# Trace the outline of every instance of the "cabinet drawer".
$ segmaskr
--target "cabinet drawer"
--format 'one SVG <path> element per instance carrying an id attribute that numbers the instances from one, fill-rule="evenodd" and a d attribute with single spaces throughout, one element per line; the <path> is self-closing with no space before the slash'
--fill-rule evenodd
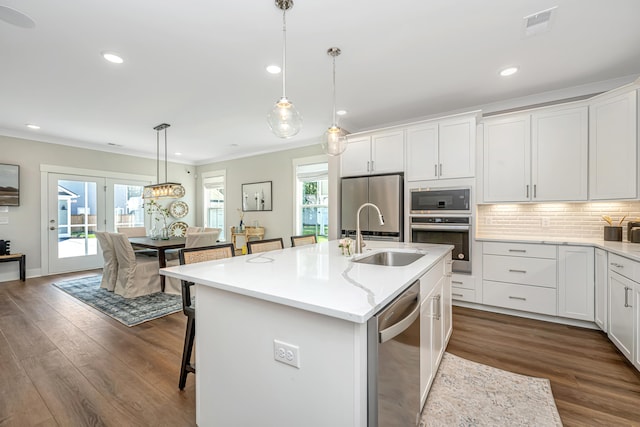
<path id="1" fill-rule="evenodd" d="M 446 274 L 446 270 L 447 266 L 445 261 L 446 260 L 442 259 L 435 265 L 424 274 L 420 279 L 420 295 L 421 301 L 427 296 L 438 283 L 441 278 Z"/>
<path id="2" fill-rule="evenodd" d="M 475 281 L 475 277 L 466 275 L 458 274 L 453 274 L 451 278 L 451 283 L 452 287 L 457 288 L 462 288 L 466 289 L 475 290 L 476 288 Z"/>
<path id="3" fill-rule="evenodd" d="M 475 290 L 466 289 L 462 288 L 455 288 L 455 286 L 452 290 L 452 299 L 454 300 L 472 302 L 476 302 Z"/>
<path id="4" fill-rule="evenodd" d="M 483 279 L 495 281 L 531 285 L 552 288 L 556 288 L 557 281 L 556 266 L 557 261 L 554 259 L 516 257 L 497 255 L 483 255 Z"/>
<path id="5" fill-rule="evenodd" d="M 555 289 L 541 287 L 501 283 L 483 280 L 483 304 L 531 312 L 550 315 L 557 315 L 556 298 L 556 293 Z"/>
<path id="6" fill-rule="evenodd" d="M 515 243 L 492 242 L 483 242 L 483 254 L 505 255 L 517 257 L 529 257 L 555 259 L 556 257 L 556 245 L 550 245 L 535 244 Z"/>
<path id="7" fill-rule="evenodd" d="M 608 267 L 610 271 L 614 271 L 621 275 L 637 282 L 640 282 L 640 263 L 624 257 L 611 253 L 609 253 L 608 258 Z"/>

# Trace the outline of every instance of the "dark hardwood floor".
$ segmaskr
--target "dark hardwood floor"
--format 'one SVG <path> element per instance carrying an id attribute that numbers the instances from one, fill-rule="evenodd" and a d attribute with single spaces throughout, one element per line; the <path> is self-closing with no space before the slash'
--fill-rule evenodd
<path id="1" fill-rule="evenodd" d="M 84 272 L 0 283 L 0 426 L 195 426 L 195 392 L 193 375 L 189 376 L 183 393 L 177 388 L 185 321 L 182 312 L 129 328 L 74 299 L 51 285 L 54 281 L 95 273 Z M 454 311 L 454 332 L 447 351 L 468 359 L 521 374 L 549 378 L 564 426 L 640 426 L 640 374 L 630 365 L 601 332 L 456 307 Z"/>

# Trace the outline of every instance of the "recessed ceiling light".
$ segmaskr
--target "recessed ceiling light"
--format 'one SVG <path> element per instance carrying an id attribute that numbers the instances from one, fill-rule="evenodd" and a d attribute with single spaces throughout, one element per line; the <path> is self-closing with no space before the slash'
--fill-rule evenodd
<path id="1" fill-rule="evenodd" d="M 340 116 L 346 115 L 347 113 L 347 111 L 345 110 L 340 110 L 336 111 L 336 114 Z"/>
<path id="2" fill-rule="evenodd" d="M 281 68 L 277 65 L 270 65 L 266 67 L 267 72 L 271 74 L 278 74 L 281 72 Z"/>
<path id="3" fill-rule="evenodd" d="M 509 67 L 507 68 L 506 68 L 501 71 L 500 70 L 500 75 L 504 77 L 513 75 L 514 74 L 518 71 L 518 68 L 516 67 Z"/>
<path id="4" fill-rule="evenodd" d="M 26 126 L 31 129 L 37 130 L 41 127 L 35 124 L 27 124 L 24 126 Z"/>
<path id="5" fill-rule="evenodd" d="M 120 64 L 124 62 L 123 58 L 117 54 L 113 52 L 102 52 L 102 55 L 104 59 L 108 61 L 113 63 Z"/>

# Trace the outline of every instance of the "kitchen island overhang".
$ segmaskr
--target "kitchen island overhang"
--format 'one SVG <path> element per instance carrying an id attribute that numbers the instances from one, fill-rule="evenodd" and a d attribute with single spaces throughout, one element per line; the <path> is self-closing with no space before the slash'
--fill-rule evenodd
<path id="1" fill-rule="evenodd" d="M 259 425 L 367 426 L 367 321 L 416 280 L 449 255 L 451 246 L 380 242 L 368 242 L 363 255 L 385 249 L 423 252 L 424 256 L 403 268 L 355 263 L 341 254 L 337 240 L 318 244 L 165 269 L 162 274 L 195 282 L 197 322 L 196 333 L 196 408 L 198 425 Z M 299 368 L 275 361 L 275 341 L 293 345 L 298 349 Z"/>

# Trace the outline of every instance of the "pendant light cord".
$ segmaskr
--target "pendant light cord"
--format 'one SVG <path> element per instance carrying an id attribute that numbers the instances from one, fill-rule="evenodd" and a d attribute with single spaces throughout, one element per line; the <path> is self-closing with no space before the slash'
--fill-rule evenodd
<path id="1" fill-rule="evenodd" d="M 336 84 L 335 59 L 335 55 L 332 55 L 333 63 L 333 125 L 337 127 L 336 112 Z"/>
<path id="2" fill-rule="evenodd" d="M 164 136 L 165 152 L 164 150 L 165 158 L 165 182 L 168 182 L 168 176 L 167 169 L 168 171 L 167 158 L 167 128 L 165 128 L 164 131 Z"/>
<path id="3" fill-rule="evenodd" d="M 159 172 L 159 160 L 160 156 L 159 151 L 159 130 L 157 130 L 157 147 L 156 154 L 157 152 L 156 177 L 156 183 L 160 183 Z"/>
<path id="4" fill-rule="evenodd" d="M 286 9 L 287 8 L 283 9 L 283 60 L 282 69 L 283 89 L 283 98 L 286 98 L 286 42 Z"/>

